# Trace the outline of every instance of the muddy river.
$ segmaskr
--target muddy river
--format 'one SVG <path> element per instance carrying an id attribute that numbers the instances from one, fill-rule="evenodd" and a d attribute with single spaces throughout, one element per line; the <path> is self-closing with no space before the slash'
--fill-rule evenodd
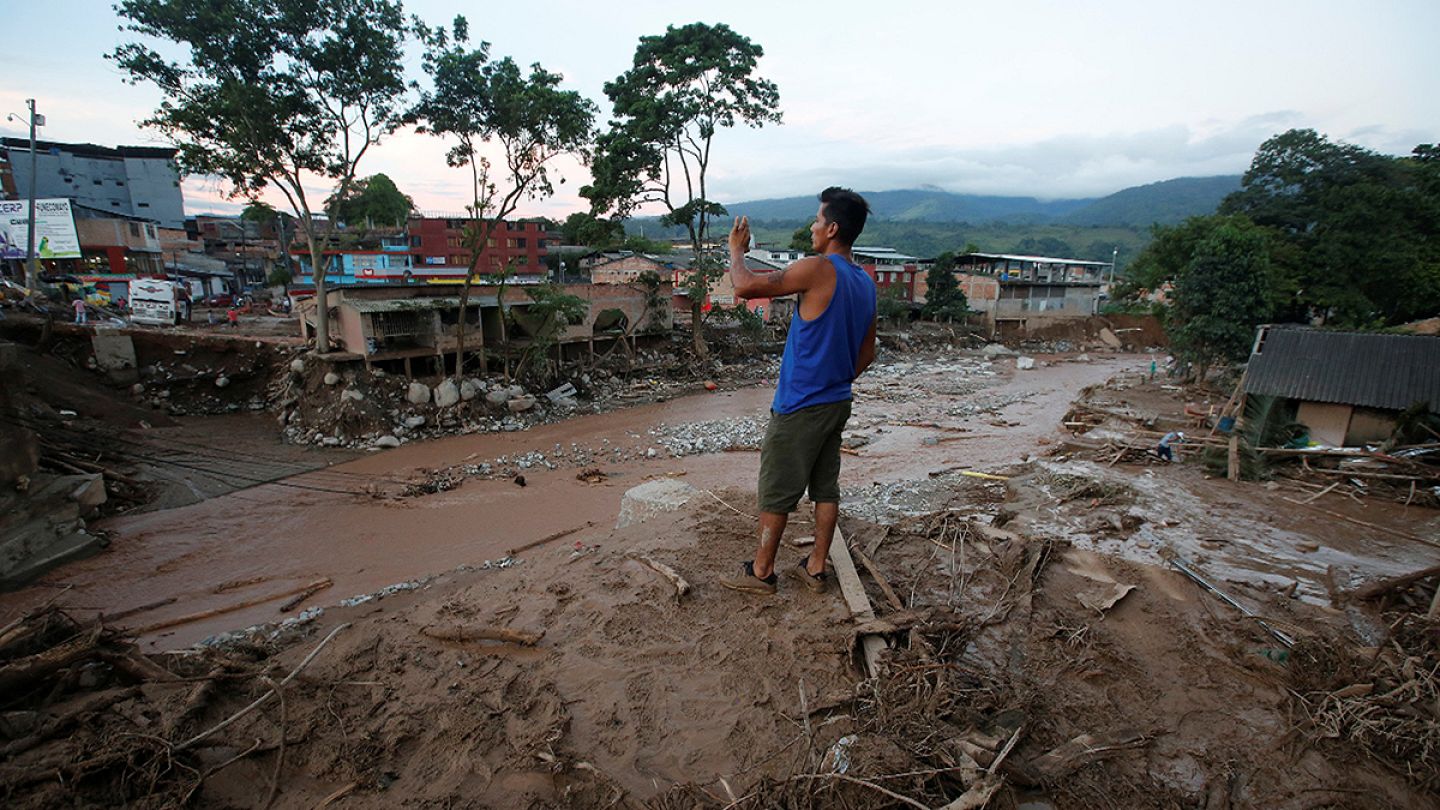
<path id="1" fill-rule="evenodd" d="M 67 604 L 114 613 L 173 599 L 120 622 L 136 629 L 256 600 L 327 578 L 334 584 L 305 604 L 327 604 L 413 578 L 506 557 L 509 551 L 554 534 L 580 528 L 557 543 L 585 542 L 612 529 L 623 492 L 650 477 L 681 474 L 697 488 L 753 487 L 759 453 L 747 450 L 675 457 L 651 432 L 655 426 L 720 423 L 751 419 L 762 425 L 773 389 L 759 386 L 718 393 L 701 392 L 669 401 L 572 419 L 519 432 L 460 436 L 417 443 L 185 506 L 105 520 L 112 542 L 107 552 L 60 568 L 34 586 L 0 598 L 0 611 L 8 613 L 71 586 Z M 1106 356 L 1085 363 L 1056 358 L 1031 371 L 1015 371 L 1014 361 L 967 357 L 931 363 L 894 363 L 877 368 L 858 383 L 852 432 L 869 441 L 845 458 L 841 484 L 848 489 L 918 479 L 937 469 L 986 469 L 1019 461 L 1056 437 L 1063 414 L 1080 389 L 1149 363 L 1141 356 Z M 577 480 L 575 465 L 525 469 L 525 487 L 507 480 L 473 478 L 449 491 L 409 498 L 374 497 L 428 470 L 522 454 L 588 448 L 607 478 L 598 484 Z M 187 646 L 214 633 L 283 617 L 276 599 L 142 634 L 149 649 Z M 618 447 L 627 460 L 606 464 Z"/>

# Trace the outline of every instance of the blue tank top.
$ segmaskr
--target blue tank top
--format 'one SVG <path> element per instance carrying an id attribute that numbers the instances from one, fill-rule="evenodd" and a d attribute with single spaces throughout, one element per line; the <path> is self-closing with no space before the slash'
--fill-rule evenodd
<path id="1" fill-rule="evenodd" d="M 813 320 L 804 320 L 797 305 L 790 324 L 772 410 L 782 414 L 812 406 L 851 400 L 852 384 L 861 345 L 875 318 L 877 306 L 877 288 L 864 270 L 840 256 L 828 255 L 836 273 L 835 290 L 825 311 Z"/>

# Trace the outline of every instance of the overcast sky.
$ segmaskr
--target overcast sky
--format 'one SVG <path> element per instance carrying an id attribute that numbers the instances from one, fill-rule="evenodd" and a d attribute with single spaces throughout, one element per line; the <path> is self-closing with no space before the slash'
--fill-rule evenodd
<path id="1" fill-rule="evenodd" d="M 1440 138 L 1440 97 L 1432 83 L 1440 71 L 1440 4 L 1434 0 L 1135 2 L 796 2 L 732 0 L 697 19 L 726 23 L 766 49 L 759 73 L 779 85 L 784 124 L 759 130 L 724 130 L 717 136 L 711 188 L 721 202 L 809 194 L 834 183 L 869 191 L 930 186 L 957 192 L 1061 198 L 1103 195 L 1133 185 L 1173 178 L 1243 172 L 1261 141 L 1291 127 L 1312 127 L 1332 137 L 1396 155 Z M 0 63 L 0 112 L 21 113 L 30 96 L 49 119 L 40 138 L 107 145 L 164 143 L 137 124 L 160 100 L 154 89 L 128 86 L 102 55 L 126 39 L 109 2 L 97 0 L 6 3 L 6 59 Z M 542 64 L 609 112 L 602 85 L 629 66 L 638 37 L 698 18 L 675 2 L 448 2 L 409 0 L 406 9 L 435 24 L 465 12 L 474 36 L 492 42 L 492 54 Z M 400 132 L 366 158 L 361 174 L 386 173 L 426 211 L 459 211 L 468 195 L 465 173 L 445 167 L 441 142 L 429 136 Z M 584 206 L 576 191 L 589 177 L 572 163 L 554 199 L 529 204 L 521 213 L 560 216 Z M 190 212 L 234 209 L 215 182 L 191 177 L 184 184 Z M 405 57 L 412 76 L 420 78 L 418 55 L 410 48 Z M 4 135 L 26 135 L 23 123 L 5 121 Z"/>

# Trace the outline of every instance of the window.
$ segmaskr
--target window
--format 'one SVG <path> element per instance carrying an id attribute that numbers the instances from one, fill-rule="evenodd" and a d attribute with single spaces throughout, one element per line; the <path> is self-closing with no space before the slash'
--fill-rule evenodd
<path id="1" fill-rule="evenodd" d="M 517 266 L 524 266 L 528 265 L 528 256 L 523 254 L 515 257 L 515 262 Z"/>
<path id="2" fill-rule="evenodd" d="M 493 238 L 488 238 L 486 243 L 488 247 L 492 248 L 496 246 L 496 240 Z"/>
<path id="3" fill-rule="evenodd" d="M 410 237 L 410 246 L 413 248 L 420 248 L 422 245 L 421 236 L 415 235 Z"/>
<path id="4" fill-rule="evenodd" d="M 527 247 L 527 239 L 523 238 L 519 238 L 514 240 L 515 244 L 514 246 L 522 249 Z"/>
<path id="5" fill-rule="evenodd" d="M 114 184 L 118 187 L 124 187 L 125 185 L 124 181 L 118 180 L 116 180 Z"/>
<path id="6" fill-rule="evenodd" d="M 132 237 L 140 237 L 140 229 L 138 223 L 130 222 L 129 225 L 129 232 Z"/>
<path id="7" fill-rule="evenodd" d="M 150 204 L 146 202 L 139 202 L 136 207 L 143 208 L 149 208 Z"/>
<path id="8" fill-rule="evenodd" d="M 511 238 L 506 240 L 506 247 L 513 248 L 517 247 L 516 239 Z"/>
<path id="9" fill-rule="evenodd" d="M 96 179 L 92 181 L 95 186 L 103 185 L 103 181 L 99 179 Z"/>

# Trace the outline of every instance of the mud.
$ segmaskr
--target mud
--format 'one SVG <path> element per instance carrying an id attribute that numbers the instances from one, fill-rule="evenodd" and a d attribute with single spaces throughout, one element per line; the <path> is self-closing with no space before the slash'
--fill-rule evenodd
<path id="1" fill-rule="evenodd" d="M 765 416 L 773 388 L 759 386 L 709 393 L 507 433 L 460 436 L 413 444 L 187 506 L 105 522 L 113 543 L 106 554 L 65 568 L 40 587 L 73 586 L 76 602 L 110 613 L 177 596 L 176 603 L 143 616 L 150 623 L 219 608 L 330 576 L 336 584 L 321 603 L 424 575 L 503 556 L 507 551 L 559 531 L 611 524 L 622 493 L 648 476 L 681 474 L 702 490 L 751 482 L 756 473 L 759 454 L 752 451 L 672 457 L 654 432 L 674 426 Z M 993 364 L 982 377 L 952 369 L 920 374 L 910 361 L 880 369 L 857 392 L 853 431 L 877 438 L 844 461 L 841 486 L 850 498 L 881 482 L 898 482 L 948 467 L 982 468 L 1017 461 L 1054 427 L 1075 392 L 1139 361 L 1122 359 L 1091 363 L 1059 363 L 1038 371 L 1018 372 Z M 592 450 L 566 466 L 524 468 L 526 486 L 518 487 L 506 477 L 468 479 L 458 488 L 421 498 L 384 497 L 432 471 L 539 451 L 553 453 L 557 447 Z M 151 650 L 189 645 L 219 631 L 277 618 L 275 606 L 268 603 L 142 638 Z M 921 418 L 980 438 L 927 445 L 924 439 L 951 432 L 902 424 Z M 576 480 L 574 468 L 617 456 L 626 460 L 603 465 L 607 480 L 597 485 Z M 216 585 L 261 577 L 265 579 L 241 591 L 213 594 Z M 964 376 L 972 393 L 936 396 L 933 390 L 955 385 Z M 0 608 L 26 604 L 28 593 L 0 596 Z M 1002 413 L 1012 433 L 993 427 Z M 897 403 L 894 391 L 903 391 L 910 401 Z"/>

